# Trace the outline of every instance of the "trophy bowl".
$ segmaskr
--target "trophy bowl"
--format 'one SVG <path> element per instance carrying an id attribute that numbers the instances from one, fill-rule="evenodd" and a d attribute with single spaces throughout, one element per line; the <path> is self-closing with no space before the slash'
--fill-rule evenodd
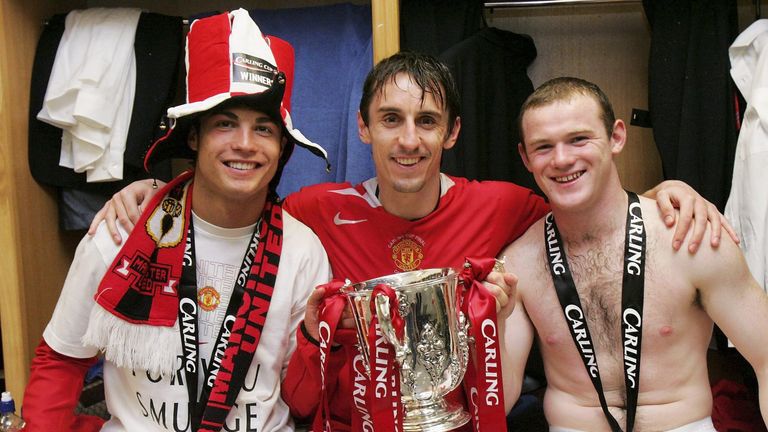
<path id="1" fill-rule="evenodd" d="M 358 348 L 370 378 L 370 361 L 367 346 L 369 327 L 372 317 L 371 304 L 373 300 L 381 331 L 394 349 L 400 371 L 401 397 L 404 409 L 403 430 L 408 431 L 442 432 L 454 429 L 467 423 L 470 417 L 460 404 L 448 403 L 444 397 L 461 383 L 466 370 L 469 351 L 466 319 L 457 306 L 457 274 L 452 268 L 438 268 L 412 271 L 385 276 L 354 284 L 348 284 L 342 290 L 350 303 L 356 325 L 359 343 Z M 380 284 L 386 284 L 394 290 L 398 300 L 398 312 L 404 322 L 404 336 L 400 341 L 395 335 L 388 312 L 388 307 L 380 303 L 389 301 L 388 297 L 381 295 L 371 299 L 373 288 Z"/>

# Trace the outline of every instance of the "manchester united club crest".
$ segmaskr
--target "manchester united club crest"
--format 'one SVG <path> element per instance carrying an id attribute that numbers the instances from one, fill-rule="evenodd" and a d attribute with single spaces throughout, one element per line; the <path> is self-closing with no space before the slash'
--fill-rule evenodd
<path id="1" fill-rule="evenodd" d="M 198 295 L 198 304 L 202 310 L 209 312 L 215 310 L 220 303 L 220 295 L 214 287 L 207 286 L 199 290 Z"/>
<path id="2" fill-rule="evenodd" d="M 392 258 L 396 267 L 403 271 L 411 271 L 419 268 L 423 259 L 423 241 L 417 237 L 413 236 L 404 236 L 395 240 L 391 246 L 392 254 Z"/>

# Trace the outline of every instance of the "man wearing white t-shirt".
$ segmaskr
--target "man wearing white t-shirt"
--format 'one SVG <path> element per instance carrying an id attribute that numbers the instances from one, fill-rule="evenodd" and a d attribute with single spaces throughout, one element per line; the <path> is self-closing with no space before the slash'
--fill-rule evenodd
<path id="1" fill-rule="evenodd" d="M 181 174 L 156 195 L 122 248 L 115 245 L 103 224 L 94 237 L 86 236 L 80 244 L 53 315 L 37 349 L 22 407 L 30 431 L 288 431 L 294 429 L 288 408 L 280 397 L 280 386 L 287 362 L 296 345 L 293 335 L 304 314 L 307 296 L 316 285 L 329 281 L 330 271 L 325 251 L 314 233 L 282 209 L 275 191 L 282 169 L 296 144 L 326 159 L 325 151 L 293 128 L 288 114 L 292 58 L 288 43 L 263 35 L 244 9 L 194 21 L 187 37 L 187 103 L 170 109 L 168 117 L 176 120 L 168 134 L 153 145 L 145 158 L 145 168 L 162 159 L 184 157 L 195 158 L 194 169 Z M 106 403 L 112 417 L 107 421 L 73 415 L 85 373 L 100 351 L 104 353 L 104 380 Z"/>

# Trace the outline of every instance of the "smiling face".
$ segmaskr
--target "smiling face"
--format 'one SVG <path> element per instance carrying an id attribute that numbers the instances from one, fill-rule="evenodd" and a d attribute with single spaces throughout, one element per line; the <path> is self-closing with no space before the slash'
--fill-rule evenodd
<path id="1" fill-rule="evenodd" d="M 253 219 L 253 223 L 259 217 L 268 193 L 268 186 L 277 171 L 280 155 L 286 140 L 282 135 L 282 127 L 264 113 L 247 108 L 233 107 L 201 116 L 199 128 L 192 128 L 189 134 L 188 145 L 197 152 L 193 206 L 196 213 L 205 220 L 223 227 L 230 225 L 243 226 L 238 222 L 223 220 L 228 214 L 239 214 L 244 220 Z"/>
<path id="2" fill-rule="evenodd" d="M 419 198 L 436 203 L 439 193 L 441 152 L 455 144 L 459 129 L 458 117 L 449 133 L 448 114 L 442 105 L 436 101 L 431 93 L 422 94 L 422 89 L 405 73 L 399 73 L 382 87 L 373 97 L 367 111 L 367 126 L 359 113 L 358 120 L 359 131 L 362 141 L 371 145 L 378 179 L 381 203 L 392 213 L 390 206 Z"/>
<path id="3" fill-rule="evenodd" d="M 591 209 L 602 197 L 601 192 L 611 186 L 620 185 L 613 157 L 621 151 L 626 139 L 626 129 L 622 120 L 615 120 L 611 131 L 606 130 L 601 107 L 595 98 L 579 93 L 531 108 L 524 112 L 521 123 L 524 142 L 519 145 L 520 154 L 527 168 L 534 176 L 536 182 L 549 199 L 553 207 L 564 209 Z"/>

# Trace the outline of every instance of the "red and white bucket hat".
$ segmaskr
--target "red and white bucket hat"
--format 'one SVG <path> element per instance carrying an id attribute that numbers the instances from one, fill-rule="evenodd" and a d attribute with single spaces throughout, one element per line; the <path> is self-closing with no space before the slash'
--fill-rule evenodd
<path id="1" fill-rule="evenodd" d="M 224 103 L 249 104 L 278 120 L 282 120 L 288 143 L 283 152 L 273 186 L 278 182 L 282 168 L 289 158 L 295 144 L 302 146 L 326 161 L 327 168 L 330 168 L 326 151 L 319 145 L 311 141 L 293 126 L 289 112 L 294 63 L 293 47 L 287 42 L 273 36 L 263 36 L 258 26 L 243 8 L 234 11 L 197 20 L 192 23 L 187 36 L 186 55 L 186 103 L 169 109 L 167 115 L 171 122 L 170 131 L 150 147 L 144 159 L 144 166 L 148 173 L 155 163 L 168 158 L 194 158 L 196 153 L 187 146 L 188 131 L 197 116 Z"/>

